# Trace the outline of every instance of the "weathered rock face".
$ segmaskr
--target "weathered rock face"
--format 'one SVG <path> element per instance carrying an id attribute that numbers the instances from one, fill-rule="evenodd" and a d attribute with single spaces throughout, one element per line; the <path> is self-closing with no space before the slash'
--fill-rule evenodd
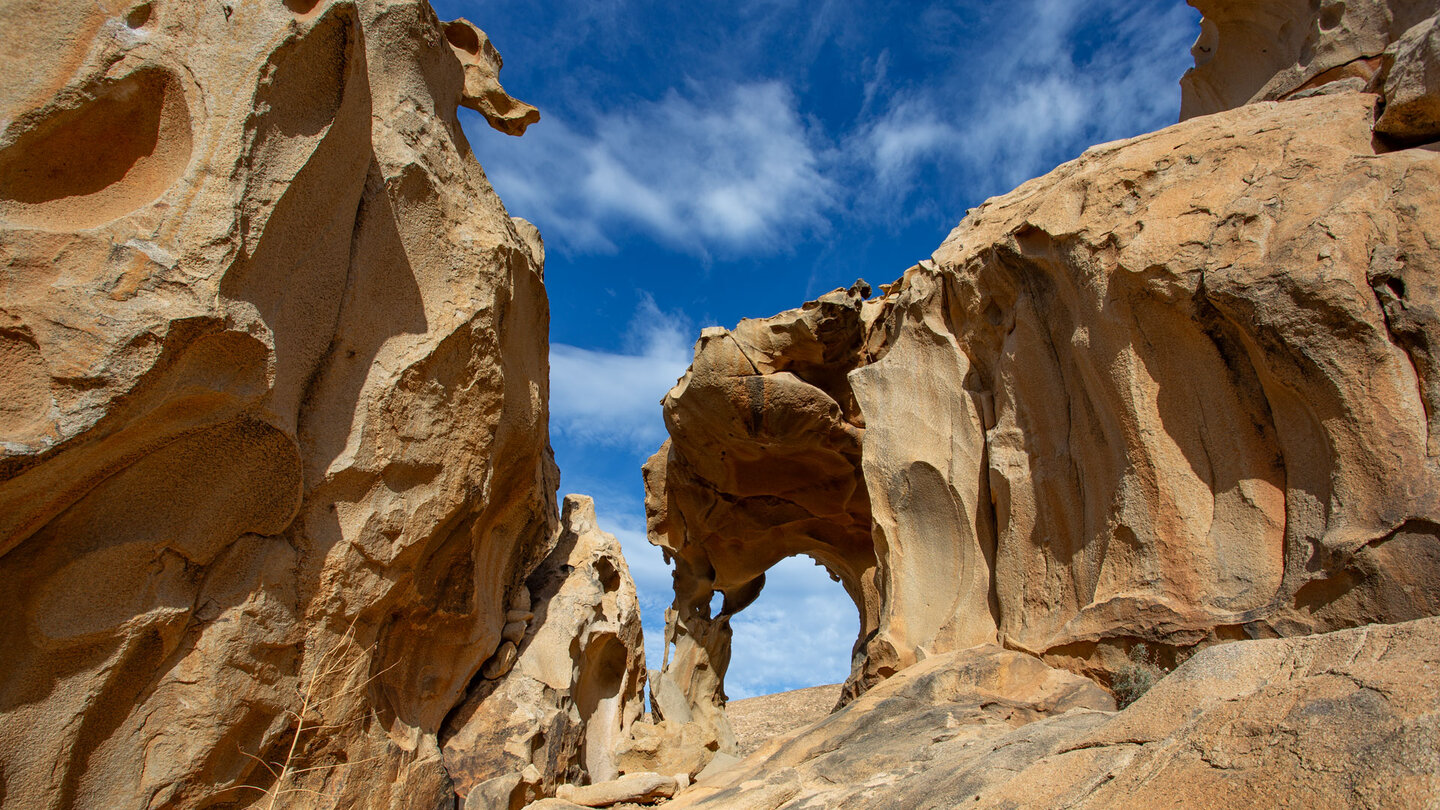
<path id="1" fill-rule="evenodd" d="M 1386 50 L 1376 85 L 1385 99 L 1384 113 L 1377 122 L 1376 131 L 1403 142 L 1422 142 L 1440 139 L 1440 13 L 1414 26 Z"/>
<path id="2" fill-rule="evenodd" d="M 554 550 L 530 577 L 525 590 L 531 604 L 513 604 L 493 670 L 481 670 L 489 682 L 478 687 L 449 720 L 442 736 L 446 766 L 460 795 L 469 797 L 465 810 L 519 807 L 529 800 L 554 795 L 560 784 L 614 779 L 619 773 L 614 755 L 642 710 L 642 694 L 646 674 L 639 607 L 634 584 L 617 540 L 597 528 L 593 501 L 585 496 L 566 496 L 559 539 Z"/>
<path id="3" fill-rule="evenodd" d="M 463 20 L 443 26 L 424 2 L 13 2 L 0 5 L 6 40 L 0 101 L 0 593 L 0 799 L 7 808 L 245 807 L 277 781 L 259 762 L 291 762 L 281 785 L 284 806 L 435 808 L 454 798 L 435 736 L 487 659 L 501 646 L 507 603 L 552 542 L 555 474 L 546 443 L 547 316 L 538 233 L 507 214 L 472 157 L 454 113 L 461 102 L 479 106 L 499 129 L 520 133 L 534 110 L 502 99 L 483 35 Z"/>
<path id="4" fill-rule="evenodd" d="M 743 322 L 734 332 L 713 328 L 702 333 L 691 369 L 665 399 L 664 417 L 672 438 L 645 466 L 649 533 L 675 566 L 676 601 L 667 618 L 667 661 L 652 683 L 654 710 L 659 719 L 711 729 L 709 744 L 715 750 L 732 750 L 734 738 L 723 715 L 723 680 L 729 657 L 729 616 L 749 605 L 762 590 L 765 570 L 787 556 L 807 553 L 843 584 L 862 612 L 862 638 L 876 627 L 875 554 L 871 540 L 869 500 L 860 471 L 859 409 L 845 374 L 862 360 L 859 303 L 870 290 L 861 287 L 836 293 L 773 319 Z M 720 614 L 712 617 L 710 601 L 717 590 L 726 594 Z"/>
<path id="5" fill-rule="evenodd" d="M 1202 12 L 1201 32 L 1192 50 L 1196 66 L 1182 78 L 1182 120 L 1258 102 L 1331 89 L 1363 89 L 1371 85 L 1405 105 L 1414 98 L 1385 80 L 1386 73 L 1408 75 L 1404 82 L 1413 87 L 1413 77 L 1435 58 L 1415 53 L 1416 41 L 1426 39 L 1437 11 L 1435 0 L 1186 0 Z M 1388 124 L 1380 126 L 1381 133 L 1401 135 Z M 1440 127 L 1427 134 L 1440 135 Z M 1432 78 L 1429 88 L 1439 87 Z"/>
<path id="6" fill-rule="evenodd" d="M 693 369 L 664 400 L 671 441 L 648 467 L 652 540 L 677 559 L 676 611 L 669 624 L 676 650 L 664 674 L 705 710 L 722 702 L 728 615 L 755 597 L 763 570 L 784 554 L 811 553 L 845 583 L 863 619 L 851 693 L 933 655 L 993 641 L 1105 678 L 1142 639 L 1165 656 L 1221 640 L 1295 635 L 1440 614 L 1440 381 L 1433 356 L 1440 257 L 1431 238 L 1440 206 L 1440 154 L 1422 149 L 1375 153 L 1373 96 L 1354 93 L 1252 105 L 1100 148 L 971 212 L 937 252 L 871 302 L 841 290 L 804 309 L 702 336 Z M 709 670 L 687 676 L 686 647 L 703 650 Z M 711 588 L 726 592 L 726 612 L 708 616 Z"/>
<path id="7" fill-rule="evenodd" d="M 668 807 L 761 810 L 842 807 L 1278 807 L 1431 807 L 1440 788 L 1440 734 L 1435 712 L 1440 675 L 1440 618 L 1293 639 L 1244 641 L 1203 650 L 1124 712 L 1114 713 L 1106 695 L 1088 682 L 1024 655 L 988 646 L 940 656 L 902 672 L 811 729 L 775 743 L 722 774 L 679 795 Z"/>

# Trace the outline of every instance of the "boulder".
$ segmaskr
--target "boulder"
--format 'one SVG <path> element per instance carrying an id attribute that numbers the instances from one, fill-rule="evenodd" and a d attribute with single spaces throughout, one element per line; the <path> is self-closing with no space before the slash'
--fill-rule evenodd
<path id="1" fill-rule="evenodd" d="M 1213 113 L 1260 101 L 1277 100 L 1334 82 L 1358 79 L 1369 83 L 1381 69 L 1385 51 L 1415 25 L 1437 13 L 1433 0 L 1186 0 L 1202 13 L 1201 32 L 1191 51 L 1196 65 L 1181 79 L 1182 95 L 1181 120 Z"/>
<path id="2" fill-rule="evenodd" d="M 1385 102 L 1384 112 L 1375 125 L 1378 132 L 1404 142 L 1428 142 L 1440 139 L 1440 15 L 1428 18 L 1408 31 L 1385 52 L 1383 91 Z"/>
<path id="3" fill-rule="evenodd" d="M 660 721 L 640 720 L 630 728 L 630 736 L 622 741 L 616 753 L 616 761 L 620 770 L 627 773 L 647 771 L 693 775 L 701 772 L 721 748 L 711 725 L 690 720 L 665 719 Z"/>
<path id="4" fill-rule="evenodd" d="M 559 790 L 556 798 L 586 807 L 606 807 L 623 803 L 632 803 L 646 804 L 672 797 L 677 791 L 678 781 L 673 777 L 651 772 L 638 772 L 628 774 L 612 780 L 592 783 L 584 786 L 564 785 Z"/>

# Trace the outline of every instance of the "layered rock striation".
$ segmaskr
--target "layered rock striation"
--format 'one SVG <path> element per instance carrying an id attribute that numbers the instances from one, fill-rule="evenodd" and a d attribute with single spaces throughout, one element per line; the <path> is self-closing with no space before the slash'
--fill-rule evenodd
<path id="1" fill-rule="evenodd" d="M 504 94 L 495 79 L 501 62 L 482 32 L 463 20 L 442 24 L 426 3 L 317 0 L 233 3 L 70 1 L 0 5 L 5 81 L 0 90 L 0 645 L 0 801 L 6 808 L 243 807 L 278 796 L 278 807 L 449 807 L 455 797 L 436 736 L 505 640 L 507 608 L 556 539 L 555 471 L 547 443 L 547 313 L 539 233 L 508 215 L 471 154 L 455 113 L 460 103 L 477 107 L 497 129 L 519 135 L 538 113 Z"/>

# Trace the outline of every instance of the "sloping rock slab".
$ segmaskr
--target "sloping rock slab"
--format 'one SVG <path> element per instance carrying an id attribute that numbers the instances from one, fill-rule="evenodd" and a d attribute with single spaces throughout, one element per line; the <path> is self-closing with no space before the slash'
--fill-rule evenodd
<path id="1" fill-rule="evenodd" d="M 1440 798 L 1440 618 L 1377 626 L 1293 639 L 1245 641 L 1204 649 L 1123 713 L 1100 711 L 1087 689 L 1037 661 L 1019 663 L 1017 654 L 984 647 L 930 661 L 902 672 L 840 712 L 790 741 L 758 753 L 715 782 L 685 791 L 669 806 L 762 810 L 847 807 L 1228 807 L 1430 807 Z M 1020 674 L 1019 678 L 974 677 L 999 671 Z"/>

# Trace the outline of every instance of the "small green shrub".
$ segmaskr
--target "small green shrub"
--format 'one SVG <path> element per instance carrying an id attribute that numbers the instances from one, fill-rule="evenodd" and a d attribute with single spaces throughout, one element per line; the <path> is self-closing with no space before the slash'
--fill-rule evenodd
<path id="1" fill-rule="evenodd" d="M 1134 645 L 1129 654 L 1130 662 L 1115 672 L 1111 680 L 1111 689 L 1116 699 L 1117 707 L 1123 710 L 1141 697 L 1159 680 L 1168 674 L 1168 670 L 1158 665 L 1155 655 L 1144 643 Z"/>

